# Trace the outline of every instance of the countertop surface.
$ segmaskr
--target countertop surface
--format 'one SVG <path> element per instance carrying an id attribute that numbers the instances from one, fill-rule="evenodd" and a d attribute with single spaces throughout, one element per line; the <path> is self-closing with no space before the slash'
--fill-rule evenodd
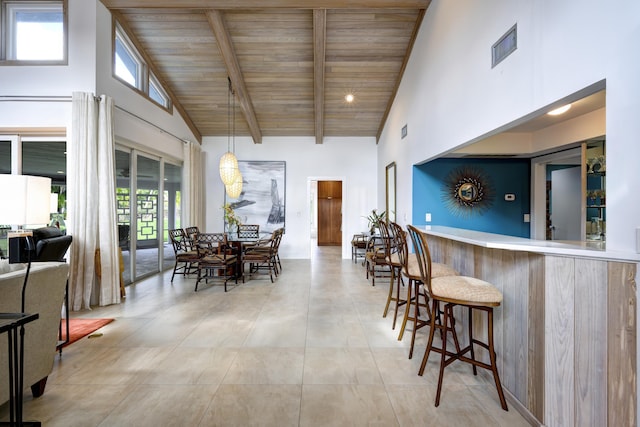
<path id="1" fill-rule="evenodd" d="M 640 254 L 606 251 L 606 243 L 602 241 L 554 241 L 538 240 L 505 235 L 477 231 L 443 226 L 423 226 L 415 226 L 428 235 L 437 236 L 478 246 L 497 249 L 524 251 L 547 254 L 551 254 L 592 258 L 598 258 L 611 260 L 640 262 Z"/>

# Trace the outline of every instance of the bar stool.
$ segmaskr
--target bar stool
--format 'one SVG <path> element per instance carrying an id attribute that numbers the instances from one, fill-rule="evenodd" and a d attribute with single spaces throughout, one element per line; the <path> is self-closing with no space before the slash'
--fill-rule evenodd
<path id="1" fill-rule="evenodd" d="M 391 302 L 394 302 L 394 317 L 392 329 L 395 329 L 398 311 L 399 307 L 407 304 L 407 300 L 400 297 L 400 287 L 404 285 L 402 274 L 402 263 L 398 252 L 401 250 L 401 240 L 407 239 L 404 232 L 398 224 L 391 222 L 388 225 L 383 223 L 380 228 L 385 244 L 385 255 L 391 270 L 390 283 L 388 296 L 382 318 L 386 318 Z"/>
<path id="2" fill-rule="evenodd" d="M 444 372 L 444 368 L 456 360 L 460 360 L 472 364 L 473 375 L 477 375 L 477 366 L 492 371 L 496 387 L 502 408 L 508 410 L 497 368 L 493 336 L 493 308 L 501 304 L 503 297 L 501 292 L 494 286 L 487 282 L 472 277 L 464 276 L 432 277 L 431 273 L 432 267 L 431 259 L 425 235 L 414 227 L 409 225 L 408 231 L 414 246 L 424 288 L 432 303 L 431 312 L 438 312 L 440 303 L 444 303 L 444 324 L 432 322 L 427 346 L 418 375 L 423 375 L 429 355 L 432 350 L 441 354 L 441 358 L 438 384 L 435 402 L 435 407 L 439 406 Z M 455 320 L 453 314 L 453 309 L 456 305 L 468 308 L 468 323 L 469 345 L 461 350 L 455 329 Z M 480 310 L 487 313 L 488 339 L 486 343 L 473 338 L 472 310 Z M 478 345 L 488 350 L 490 359 L 490 365 L 475 359 L 474 344 Z M 433 346 L 434 333 L 436 329 L 440 330 L 442 338 L 442 348 L 437 348 Z M 450 332 L 457 352 L 447 351 L 447 336 Z M 469 357 L 465 356 L 469 352 Z"/>
<path id="3" fill-rule="evenodd" d="M 418 264 L 418 260 L 415 254 L 409 254 L 408 249 L 405 232 L 398 226 L 397 234 L 402 237 L 399 241 L 399 254 L 403 275 L 409 279 L 409 285 L 407 291 L 407 306 L 398 338 L 399 342 L 403 337 L 407 322 L 412 320 L 413 324 L 409 359 L 413 358 L 412 357 L 417 329 L 431 325 L 432 321 L 439 321 L 440 311 L 432 311 L 429 306 L 429 297 L 425 292 L 421 292 L 420 289 L 423 284 L 423 278 Z M 460 273 L 453 268 L 445 264 L 439 263 L 433 263 L 431 273 L 432 277 L 456 276 Z M 427 314 L 426 319 L 420 319 L 420 307 L 424 307 Z M 410 314 L 412 305 L 414 308 L 412 317 Z M 420 303 L 420 296 L 424 298 L 424 302 Z"/>

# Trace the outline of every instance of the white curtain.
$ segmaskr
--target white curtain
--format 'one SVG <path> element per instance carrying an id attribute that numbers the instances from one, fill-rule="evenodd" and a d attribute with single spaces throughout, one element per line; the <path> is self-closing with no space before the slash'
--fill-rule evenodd
<path id="1" fill-rule="evenodd" d="M 72 310 L 90 309 L 95 277 L 95 250 L 100 248 L 101 278 L 100 284 L 96 284 L 98 305 L 107 305 L 120 302 L 118 246 L 115 210 L 115 184 L 113 122 L 113 102 L 111 98 L 104 96 L 97 100 L 91 93 L 73 92 L 71 142 L 68 148 L 68 206 L 70 234 L 74 236 L 71 251 L 71 268 L 69 280 L 70 306 Z"/>
<path id="2" fill-rule="evenodd" d="M 203 174 L 204 172 L 201 146 L 196 142 L 186 142 L 184 148 L 184 159 L 183 180 L 185 187 L 182 194 L 187 195 L 185 208 L 185 213 L 184 218 L 186 226 L 197 226 L 202 229 L 205 225 L 204 185 L 204 181 Z"/>

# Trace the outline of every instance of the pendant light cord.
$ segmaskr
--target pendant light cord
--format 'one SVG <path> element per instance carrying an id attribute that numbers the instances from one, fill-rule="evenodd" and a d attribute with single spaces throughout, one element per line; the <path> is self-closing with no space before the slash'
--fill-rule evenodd
<path id="1" fill-rule="evenodd" d="M 227 116 L 227 129 L 228 133 L 227 137 L 228 141 L 228 152 L 230 151 L 230 147 L 231 137 L 230 133 L 231 127 L 231 100 L 232 86 L 230 78 L 228 76 L 228 85 L 229 91 L 228 89 Z"/>

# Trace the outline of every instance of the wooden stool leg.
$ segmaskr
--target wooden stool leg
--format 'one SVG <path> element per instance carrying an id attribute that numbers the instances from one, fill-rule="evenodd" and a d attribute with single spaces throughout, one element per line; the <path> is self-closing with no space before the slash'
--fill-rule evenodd
<path id="1" fill-rule="evenodd" d="M 393 331 L 395 329 L 397 317 L 397 314 L 399 306 L 407 304 L 407 302 L 403 300 L 401 300 L 400 296 L 400 292 L 401 284 L 403 283 L 402 274 L 400 270 L 398 270 L 396 285 L 395 310 L 394 308 L 394 321 L 392 327 Z"/>
<path id="2" fill-rule="evenodd" d="M 475 360 L 474 346 L 473 331 L 473 312 L 471 307 L 468 307 L 468 317 L 469 315 L 468 324 L 468 328 L 470 348 L 470 357 L 474 362 Z M 473 374 L 477 376 L 477 368 L 476 366 L 473 362 L 472 365 Z"/>
<path id="3" fill-rule="evenodd" d="M 430 353 L 432 348 L 433 341 L 435 330 L 436 328 L 440 329 L 441 335 L 442 336 L 442 328 L 441 324 L 436 326 L 435 322 L 432 322 L 430 330 L 429 335 L 428 341 L 426 349 L 418 374 L 421 376 L 423 375 L 428 359 Z M 432 299 L 432 313 L 438 310 L 438 302 L 434 299 Z"/>
<path id="4" fill-rule="evenodd" d="M 506 411 L 508 411 L 507 403 L 506 402 L 503 391 L 497 368 L 495 350 L 494 350 L 493 327 L 493 310 L 491 307 L 488 311 L 488 340 L 489 352 L 491 364 L 491 368 L 501 404 L 502 408 Z"/>
<path id="5" fill-rule="evenodd" d="M 407 290 L 407 298 L 406 307 L 401 327 L 398 338 L 398 341 L 401 341 L 405 330 L 407 321 L 409 316 L 409 312 L 411 307 L 411 302 L 413 298 L 412 295 L 413 280 L 410 278 Z"/>
<path id="6" fill-rule="evenodd" d="M 386 318 L 390 304 L 393 299 L 393 293 L 395 274 L 395 270 L 392 266 L 391 271 L 391 276 L 389 289 L 388 296 L 386 303 L 385 310 L 384 308 L 383 318 Z M 394 326 L 392 329 L 396 328 L 395 327 L 395 318 L 394 321 Z M 396 303 L 396 307 L 397 309 L 397 305 Z"/>
<path id="7" fill-rule="evenodd" d="M 447 336 L 449 329 L 449 321 L 452 316 L 452 306 L 449 304 L 445 304 L 444 325 L 444 337 L 442 342 L 441 353 L 441 359 L 439 375 L 436 397 L 435 402 L 435 406 L 438 407 L 441 395 L 441 391 L 443 379 L 444 369 L 447 363 L 446 356 Z"/>

